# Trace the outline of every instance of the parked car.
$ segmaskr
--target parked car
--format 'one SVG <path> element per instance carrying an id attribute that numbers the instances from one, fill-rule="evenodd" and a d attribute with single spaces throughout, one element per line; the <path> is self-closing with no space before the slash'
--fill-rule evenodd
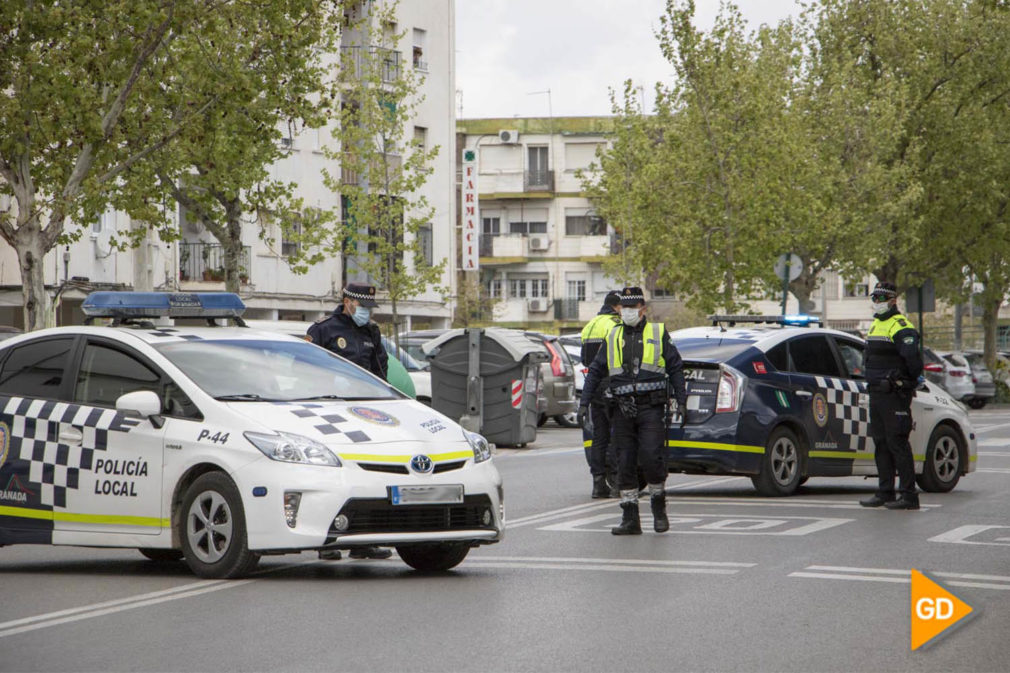
<path id="1" fill-rule="evenodd" d="M 393 344 L 387 341 L 386 337 L 382 337 L 384 346 L 390 356 L 387 365 L 387 381 L 401 392 L 412 398 L 416 398 L 416 386 L 413 378 L 403 364 L 401 359 L 394 356 Z M 244 321 L 247 326 L 254 329 L 304 338 L 311 323 L 306 321 L 250 319 Z M 430 405 L 430 376 L 429 374 L 428 393 L 428 402 Z"/>
<path id="2" fill-rule="evenodd" d="M 548 418 L 552 418 L 561 426 L 571 428 L 578 427 L 576 420 L 578 401 L 575 395 L 575 369 L 566 350 L 558 340 L 557 336 L 547 335 L 536 332 L 525 332 L 526 336 L 543 344 L 551 360 L 540 365 L 547 406 L 539 415 L 539 425 L 543 425 Z"/>
<path id="3" fill-rule="evenodd" d="M 577 334 L 573 335 L 563 335 L 558 338 L 558 342 L 562 344 L 572 362 L 575 372 L 575 389 L 577 399 L 581 397 L 581 393 L 583 389 L 585 377 L 588 371 L 588 363 L 583 363 L 581 359 L 581 336 Z"/>
<path id="4" fill-rule="evenodd" d="M 764 495 L 781 496 L 792 494 L 808 477 L 876 476 L 875 447 L 869 432 L 869 402 L 862 371 L 865 341 L 837 330 L 792 327 L 782 318 L 733 316 L 737 322 L 779 322 L 782 326 L 702 327 L 675 331 L 671 335 L 683 358 L 688 397 L 686 425 L 681 429 L 679 417 L 672 418 L 667 437 L 669 471 L 699 474 L 736 474 L 750 476 L 757 490 Z M 928 381 L 917 390 L 911 404 L 915 424 L 910 437 L 918 485 L 927 492 L 951 491 L 962 476 L 976 469 L 977 441 L 968 413 L 941 387 Z"/>
<path id="5" fill-rule="evenodd" d="M 11 326 L 0 326 L 0 341 L 8 339 L 23 333 L 21 329 Z"/>
<path id="6" fill-rule="evenodd" d="M 972 398 L 975 394 L 975 386 L 973 382 L 971 369 L 966 362 L 962 365 L 958 365 L 942 357 L 939 353 L 928 347 L 923 347 L 924 376 L 929 380 L 941 386 L 955 399 L 961 401 Z"/>
<path id="7" fill-rule="evenodd" d="M 975 351 L 968 351 L 961 353 L 954 353 L 943 356 L 947 358 L 954 357 L 964 360 L 970 367 L 975 388 L 974 396 L 968 399 L 966 403 L 973 409 L 981 409 L 996 396 L 996 387 L 993 373 L 986 367 L 983 353 Z"/>

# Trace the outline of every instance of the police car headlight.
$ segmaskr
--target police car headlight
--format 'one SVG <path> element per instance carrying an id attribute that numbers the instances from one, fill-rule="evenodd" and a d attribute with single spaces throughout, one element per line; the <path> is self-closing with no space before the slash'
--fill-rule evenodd
<path id="1" fill-rule="evenodd" d="M 274 435 L 251 432 L 245 432 L 244 436 L 265 455 L 275 461 L 314 465 L 339 467 L 343 465 L 337 456 L 325 446 L 310 438 L 290 433 L 278 433 Z"/>
<path id="2" fill-rule="evenodd" d="M 474 453 L 474 462 L 479 463 L 490 459 L 492 455 L 490 445 L 484 437 L 478 433 L 470 432 L 464 429 L 463 432 Z"/>

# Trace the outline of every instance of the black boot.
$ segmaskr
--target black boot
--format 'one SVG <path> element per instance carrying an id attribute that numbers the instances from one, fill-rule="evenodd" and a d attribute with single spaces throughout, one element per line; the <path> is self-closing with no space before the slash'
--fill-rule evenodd
<path id="1" fill-rule="evenodd" d="M 859 504 L 864 507 L 873 508 L 884 506 L 895 500 L 894 496 L 886 497 L 875 493 L 872 497 L 859 501 Z"/>
<path id="2" fill-rule="evenodd" d="M 602 476 L 593 477 L 593 487 L 591 496 L 593 499 L 604 498 L 608 497 L 610 490 L 605 478 Z"/>
<path id="3" fill-rule="evenodd" d="M 622 520 L 618 526 L 611 529 L 612 535 L 641 535 L 642 531 L 639 518 L 639 508 L 637 502 L 622 502 L 621 507 L 623 511 Z"/>
<path id="4" fill-rule="evenodd" d="M 609 495 L 606 497 L 613 498 L 620 498 L 620 490 L 618 484 L 618 478 L 616 473 L 608 472 L 606 476 L 606 481 L 609 487 Z"/>
<path id="5" fill-rule="evenodd" d="M 908 495 L 904 493 L 901 497 L 895 500 L 885 503 L 885 507 L 890 510 L 918 510 L 920 507 L 919 499 L 917 494 Z"/>
<path id="6" fill-rule="evenodd" d="M 654 530 L 658 533 L 662 533 L 669 530 L 669 521 L 666 512 L 666 508 L 665 493 L 651 495 L 650 502 L 651 509 L 654 519 Z"/>

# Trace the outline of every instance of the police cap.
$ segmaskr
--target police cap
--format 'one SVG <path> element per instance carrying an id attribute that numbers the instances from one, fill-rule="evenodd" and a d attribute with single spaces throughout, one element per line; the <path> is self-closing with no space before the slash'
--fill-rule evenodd
<path id="1" fill-rule="evenodd" d="M 645 296 L 643 290 L 639 287 L 632 286 L 628 287 L 624 287 L 621 292 L 620 303 L 623 306 L 634 306 L 645 302 Z"/>
<path id="2" fill-rule="evenodd" d="M 376 289 L 374 286 L 354 283 L 350 283 L 343 289 L 343 297 L 357 300 L 361 306 L 369 308 L 376 308 L 378 305 L 375 299 Z"/>
<path id="3" fill-rule="evenodd" d="M 621 295 L 619 291 L 615 290 L 610 290 L 606 295 L 604 301 L 604 305 L 612 307 L 618 305 L 620 302 Z"/>
<path id="4" fill-rule="evenodd" d="M 879 302 L 891 300 L 897 297 L 897 288 L 893 283 L 886 281 L 880 281 L 875 286 L 871 294 L 871 298 L 875 301 Z"/>

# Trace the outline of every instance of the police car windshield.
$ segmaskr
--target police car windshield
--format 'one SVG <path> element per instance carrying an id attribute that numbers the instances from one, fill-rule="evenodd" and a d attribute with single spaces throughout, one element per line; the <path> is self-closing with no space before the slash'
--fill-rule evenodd
<path id="1" fill-rule="evenodd" d="M 284 401 L 309 398 L 328 399 L 402 399 L 402 395 L 385 383 L 356 366 L 316 346 L 300 341 L 247 340 L 215 340 L 203 339 L 154 345 L 156 349 L 180 369 L 199 387 L 213 397 L 234 401 Z"/>
<path id="2" fill-rule="evenodd" d="M 686 360 L 704 360 L 724 362 L 753 346 L 754 342 L 749 340 L 722 338 L 693 338 L 679 339 L 674 336 L 674 342 L 682 358 Z"/>

